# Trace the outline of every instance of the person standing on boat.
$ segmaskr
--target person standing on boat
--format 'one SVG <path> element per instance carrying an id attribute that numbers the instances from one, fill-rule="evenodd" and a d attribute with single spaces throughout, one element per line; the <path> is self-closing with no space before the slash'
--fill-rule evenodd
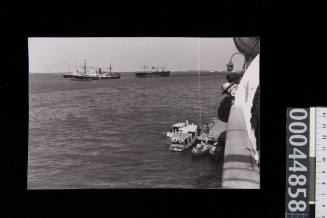
<path id="1" fill-rule="evenodd" d="M 201 131 L 201 129 L 198 125 L 197 127 L 197 135 L 200 135 Z"/>

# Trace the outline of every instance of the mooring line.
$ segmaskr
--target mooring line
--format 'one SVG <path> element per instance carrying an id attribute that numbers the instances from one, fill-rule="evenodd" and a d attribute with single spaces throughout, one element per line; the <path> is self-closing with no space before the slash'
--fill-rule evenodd
<path id="1" fill-rule="evenodd" d="M 199 113 L 199 119 L 200 131 L 201 133 L 202 122 L 202 118 L 201 101 L 201 79 L 200 74 L 201 74 L 200 57 L 200 40 L 198 37 L 197 42 L 197 58 L 198 76 L 198 95 Z M 201 170 L 200 177 L 201 185 L 203 188 L 203 177 L 203 168 L 204 166 L 203 159 L 202 157 L 201 164 Z"/>

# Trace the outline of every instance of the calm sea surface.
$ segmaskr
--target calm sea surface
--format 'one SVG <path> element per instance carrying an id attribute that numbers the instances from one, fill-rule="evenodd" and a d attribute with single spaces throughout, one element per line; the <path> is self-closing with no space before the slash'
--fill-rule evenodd
<path id="1" fill-rule="evenodd" d="M 81 189 L 90 188 L 94 189 L 103 188 L 221 188 L 221 177 L 222 159 L 215 160 L 207 156 L 200 159 L 192 158 L 191 149 L 181 152 L 173 152 L 169 150 L 169 143 L 165 135 L 167 131 L 173 123 L 188 120 L 197 124 L 204 124 L 217 114 L 217 107 L 221 97 L 220 92 L 220 86 L 225 80 L 225 75 L 200 76 L 200 87 L 198 74 L 182 73 L 172 73 L 170 77 L 146 78 L 136 78 L 130 73 L 122 73 L 121 79 L 96 81 L 73 81 L 63 78 L 61 74 L 30 74 L 29 83 L 29 141 L 28 164 L 28 189 L 59 189 L 74 188 Z"/>

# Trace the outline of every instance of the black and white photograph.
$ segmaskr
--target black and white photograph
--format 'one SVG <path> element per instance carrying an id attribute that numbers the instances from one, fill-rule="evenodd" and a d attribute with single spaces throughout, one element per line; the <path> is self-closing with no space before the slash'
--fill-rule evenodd
<path id="1" fill-rule="evenodd" d="M 236 37 L 36 37 L 28 37 L 28 143 L 27 190 L 70 189 L 260 189 L 260 38 L 256 36 Z"/>

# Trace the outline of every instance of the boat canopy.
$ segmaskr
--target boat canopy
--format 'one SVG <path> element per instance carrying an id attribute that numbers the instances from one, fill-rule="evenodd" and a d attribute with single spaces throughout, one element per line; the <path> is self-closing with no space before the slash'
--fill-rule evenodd
<path id="1" fill-rule="evenodd" d="M 187 125 L 183 122 L 178 122 L 180 123 L 176 123 L 172 125 L 172 127 L 176 127 L 179 128 L 184 127 Z"/>
<path id="2" fill-rule="evenodd" d="M 208 135 L 206 133 L 202 133 L 201 135 L 196 138 L 200 141 L 204 141 L 209 140 Z"/>
<path id="3" fill-rule="evenodd" d="M 193 124 L 189 124 L 191 125 L 188 125 L 184 127 L 181 128 L 181 131 L 186 133 L 187 132 L 197 132 L 197 125 Z"/>
<path id="4" fill-rule="evenodd" d="M 181 141 L 186 139 L 192 137 L 192 134 L 188 133 L 184 133 L 178 132 L 179 133 L 174 133 L 171 138 L 172 141 Z"/>

